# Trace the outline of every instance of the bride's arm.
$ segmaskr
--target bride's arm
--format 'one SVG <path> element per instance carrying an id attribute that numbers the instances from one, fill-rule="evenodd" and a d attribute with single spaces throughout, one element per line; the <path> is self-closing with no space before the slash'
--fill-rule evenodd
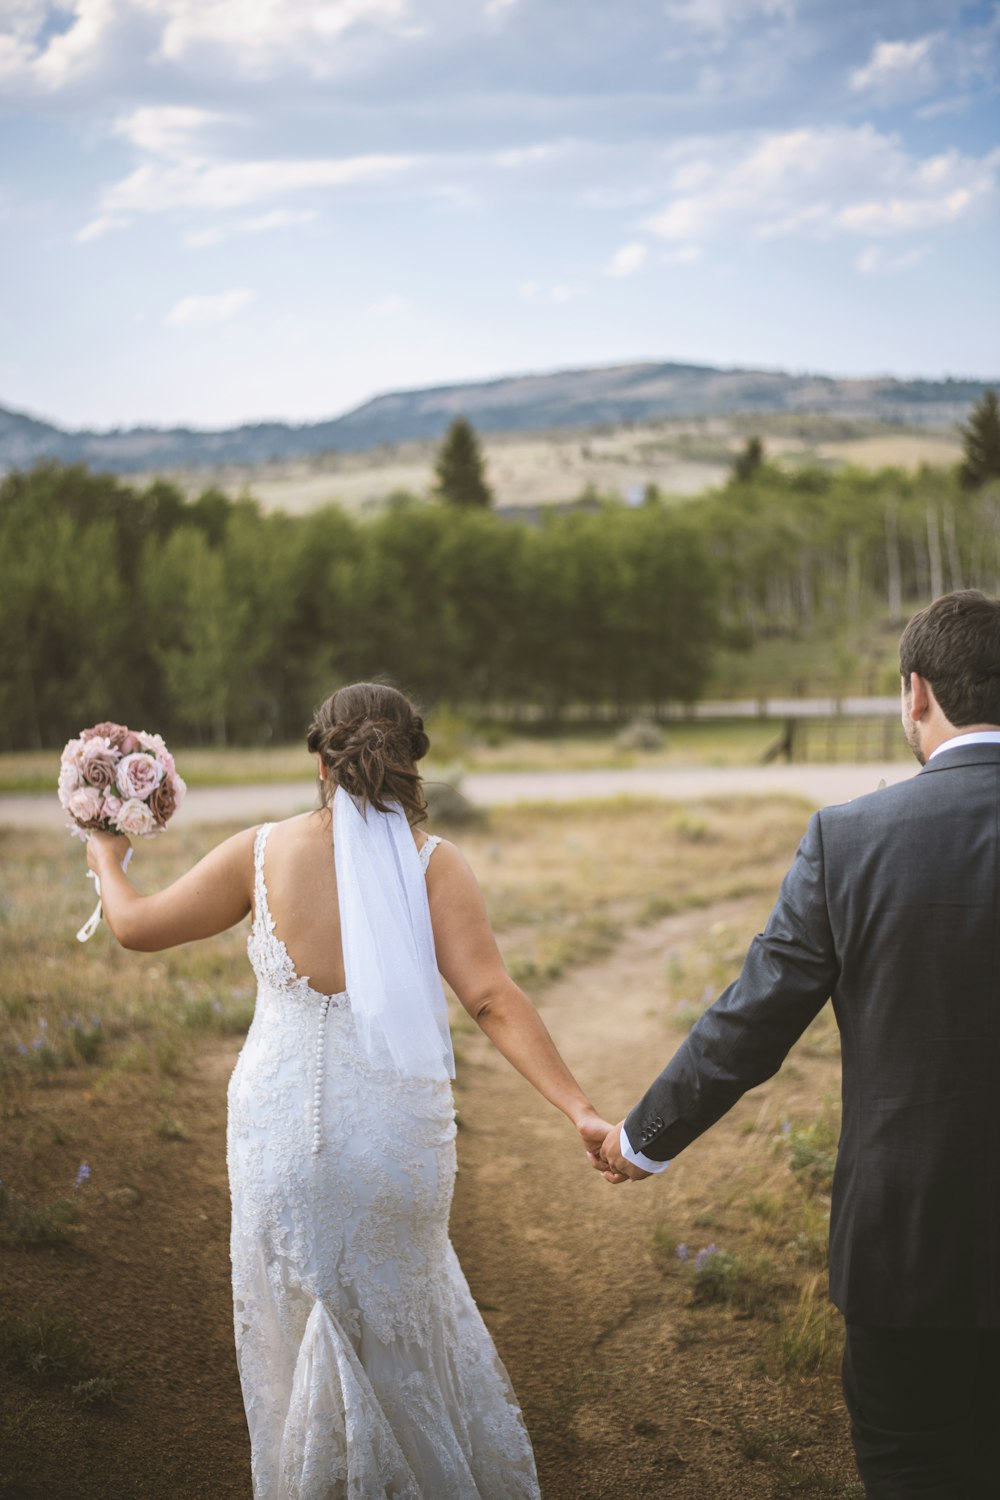
<path id="1" fill-rule="evenodd" d="M 145 896 L 137 892 L 120 866 L 129 842 L 124 836 L 97 831 L 90 834 L 87 843 L 88 864 L 98 874 L 105 917 L 117 940 L 126 948 L 149 953 L 220 933 L 242 920 L 251 909 L 254 828 L 241 832 L 224 841 L 164 890 Z"/>
<path id="2" fill-rule="evenodd" d="M 561 1057 L 533 1003 L 508 974 L 493 935 L 482 894 L 471 868 L 455 846 L 443 842 L 428 867 L 427 883 L 438 968 L 463 1005 L 504 1057 L 548 1100 L 575 1124 L 588 1143 L 600 1117 Z"/>

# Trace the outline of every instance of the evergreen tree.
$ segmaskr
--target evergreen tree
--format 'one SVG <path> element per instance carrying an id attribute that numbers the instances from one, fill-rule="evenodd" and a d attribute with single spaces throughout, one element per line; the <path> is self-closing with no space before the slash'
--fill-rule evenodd
<path id="1" fill-rule="evenodd" d="M 449 504 L 464 508 L 488 508 L 492 502 L 492 493 L 485 480 L 483 460 L 476 432 L 467 419 L 458 416 L 451 424 L 439 449 L 435 466 L 436 480 L 435 493 Z"/>
<path id="2" fill-rule="evenodd" d="M 960 468 L 960 477 L 964 488 L 978 488 L 990 480 L 1000 478 L 1000 405 L 995 389 L 987 389 L 981 400 L 973 406 L 967 423 L 961 427 L 965 459 Z"/>
<path id="3" fill-rule="evenodd" d="M 763 466 L 765 457 L 763 443 L 759 436 L 754 435 L 749 438 L 744 447 L 734 461 L 732 466 L 733 478 L 739 482 L 745 482 L 751 479 Z"/>

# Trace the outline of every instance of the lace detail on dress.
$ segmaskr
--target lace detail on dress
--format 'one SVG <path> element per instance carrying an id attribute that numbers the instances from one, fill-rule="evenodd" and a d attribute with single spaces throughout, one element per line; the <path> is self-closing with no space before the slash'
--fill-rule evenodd
<path id="1" fill-rule="evenodd" d="M 255 917 L 247 948 L 258 980 L 257 1010 L 229 1085 L 228 1160 L 232 1201 L 231 1251 L 237 1357 L 251 1439 L 254 1500 L 539 1500 L 531 1447 L 513 1392 L 447 1237 L 455 1168 L 454 1108 L 449 1085 L 370 1068 L 357 1044 L 348 995 L 321 996 L 296 972 L 269 912 L 263 853 L 270 825 L 263 825 L 255 842 Z M 425 870 L 438 839 L 429 837 L 419 853 Z"/>
<path id="2" fill-rule="evenodd" d="M 439 835 L 428 835 L 419 852 L 420 861 L 422 870 L 425 874 L 431 857 L 435 849 L 442 841 Z"/>
<path id="3" fill-rule="evenodd" d="M 347 991 L 326 995 L 313 989 L 308 982 L 308 976 L 299 976 L 284 943 L 275 933 L 275 923 L 269 908 L 264 869 L 266 845 L 273 823 L 264 823 L 258 830 L 254 845 L 254 917 L 247 944 L 248 956 L 259 982 L 277 991 L 290 990 L 336 1004 L 347 1003 Z"/>

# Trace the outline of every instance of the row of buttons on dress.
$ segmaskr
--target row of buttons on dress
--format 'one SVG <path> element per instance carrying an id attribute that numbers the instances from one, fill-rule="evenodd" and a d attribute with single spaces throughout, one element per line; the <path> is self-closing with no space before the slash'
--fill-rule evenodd
<path id="1" fill-rule="evenodd" d="M 318 1154 L 322 1146 L 322 1116 L 325 1070 L 326 1022 L 331 1000 L 325 997 L 321 1004 L 316 1040 L 316 1063 L 313 1108 L 313 1121 L 312 1154 Z"/>

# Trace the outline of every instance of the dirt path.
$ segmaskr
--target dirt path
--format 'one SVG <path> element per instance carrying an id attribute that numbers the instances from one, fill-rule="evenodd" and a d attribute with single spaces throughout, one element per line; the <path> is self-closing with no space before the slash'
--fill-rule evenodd
<path id="1" fill-rule="evenodd" d="M 545 1500 L 778 1500 L 782 1495 L 843 1494 L 853 1472 L 834 1379 L 789 1388 L 772 1384 L 761 1370 L 760 1343 L 767 1329 L 714 1308 L 692 1311 L 683 1277 L 665 1273 L 652 1254 L 657 1223 L 723 1242 L 727 1203 L 743 1162 L 762 1145 L 745 1127 L 769 1111 L 774 1121 L 830 1084 L 836 1064 L 802 1058 L 740 1106 L 657 1182 L 611 1189 L 589 1170 L 570 1128 L 535 1096 L 477 1034 L 460 1036 L 460 1171 L 452 1226 L 456 1249 L 511 1374 L 534 1438 Z M 165 1139 L 147 1116 L 53 1090 L 44 1110 L 57 1168 L 65 1175 L 76 1162 L 79 1111 L 86 1108 L 89 1159 L 101 1192 L 89 1205 L 77 1250 L 3 1253 L 0 1264 L 13 1304 L 71 1301 L 96 1345 L 119 1346 L 122 1398 L 117 1407 L 72 1409 L 42 1393 L 18 1415 L 16 1433 L 4 1432 L 0 1496 L 23 1500 L 248 1500 L 248 1445 L 233 1357 L 228 1280 L 228 1199 L 224 1168 L 225 1084 L 239 1044 L 214 1042 L 172 1087 L 167 1109 L 185 1139 Z M 542 1013 L 599 1107 L 615 1114 L 630 1106 L 682 1034 L 664 1018 L 664 968 L 668 952 L 704 942 L 719 921 L 753 930 L 760 904 L 741 902 L 675 917 L 630 935 L 615 954 L 562 980 L 544 994 Z M 802 1482 L 811 1463 L 823 1483 Z"/>

